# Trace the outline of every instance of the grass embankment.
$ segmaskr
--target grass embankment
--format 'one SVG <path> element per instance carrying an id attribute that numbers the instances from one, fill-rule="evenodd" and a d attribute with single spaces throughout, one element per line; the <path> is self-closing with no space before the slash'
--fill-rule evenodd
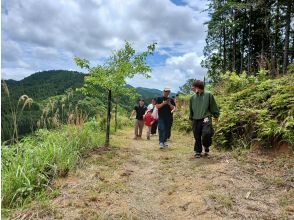
<path id="1" fill-rule="evenodd" d="M 212 89 L 215 96 L 220 107 L 221 114 L 219 123 L 215 124 L 215 128 L 214 145 L 220 148 L 232 149 L 235 148 L 248 148 L 255 145 L 270 148 L 283 145 L 293 149 L 294 141 L 294 74 L 289 74 L 285 76 L 273 79 L 267 78 L 264 71 L 260 71 L 256 76 L 247 76 L 245 73 L 239 76 L 234 73 L 227 73 L 222 76 L 222 81 Z M 180 99 L 180 105 L 181 109 L 176 116 L 175 123 L 180 130 L 187 131 L 191 131 L 191 126 L 188 117 L 188 110 L 189 96 Z"/>
<path id="2" fill-rule="evenodd" d="M 2 202 L 3 214 L 14 208 L 18 208 L 29 203 L 37 197 L 42 197 L 45 190 L 50 189 L 50 183 L 57 177 L 63 177 L 67 175 L 69 171 L 75 169 L 83 157 L 93 149 L 103 146 L 105 138 L 105 133 L 103 129 L 105 126 L 105 120 L 96 121 L 92 120 L 80 126 L 73 126 L 71 125 L 63 126 L 55 130 L 50 130 L 40 129 L 34 134 L 24 138 L 19 142 L 13 145 L 6 146 L 2 146 Z M 118 124 L 118 128 L 124 127 L 129 125 L 129 120 L 124 117 L 119 117 Z"/>

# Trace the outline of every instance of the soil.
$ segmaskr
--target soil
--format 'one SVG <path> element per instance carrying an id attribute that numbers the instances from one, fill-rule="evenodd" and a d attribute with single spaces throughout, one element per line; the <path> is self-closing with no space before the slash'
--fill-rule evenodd
<path id="1" fill-rule="evenodd" d="M 48 190 L 49 199 L 45 201 L 37 201 L 32 203 L 28 209 L 16 211 L 11 215 L 11 219 L 149 219 L 171 220 L 176 219 L 290 219 L 294 219 L 294 185 L 293 156 L 284 156 L 280 158 L 272 158 L 257 156 L 249 152 L 244 154 L 229 152 L 222 152 L 212 149 L 209 158 L 201 158 L 197 159 L 193 157 L 193 140 L 192 135 L 185 135 L 181 133 L 173 132 L 171 141 L 166 149 L 160 150 L 158 143 L 158 136 L 154 136 L 149 140 L 132 140 L 132 130 L 120 131 L 112 136 L 111 142 L 113 146 L 109 148 L 100 148 L 86 157 L 75 172 L 69 172 L 67 177 L 56 180 Z"/>

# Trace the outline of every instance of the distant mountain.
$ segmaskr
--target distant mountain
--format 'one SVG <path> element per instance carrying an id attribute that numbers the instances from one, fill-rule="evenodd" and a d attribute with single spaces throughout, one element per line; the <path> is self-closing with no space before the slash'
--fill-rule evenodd
<path id="1" fill-rule="evenodd" d="M 85 74 L 80 73 L 75 71 L 57 70 L 51 70 L 49 71 L 44 71 L 35 73 L 19 81 L 11 80 L 7 80 L 6 82 L 10 91 L 12 96 L 16 98 L 24 94 L 29 96 L 36 100 L 44 99 L 51 96 L 60 95 L 64 93 L 67 89 L 71 88 L 75 89 L 76 88 L 82 87 L 84 79 Z"/>
<path id="2" fill-rule="evenodd" d="M 13 120 L 11 112 L 11 107 L 13 106 L 19 110 L 23 108 L 19 104 L 19 98 L 23 95 L 27 95 L 33 99 L 33 103 L 30 105 L 26 105 L 18 120 L 18 135 L 23 136 L 37 129 L 38 122 L 42 121 L 48 129 L 55 126 L 50 124 L 55 116 L 62 123 L 66 123 L 69 116 L 78 112 L 77 108 L 81 114 L 82 110 L 89 118 L 97 116 L 97 112 L 101 114 L 106 111 L 106 102 L 105 97 L 90 97 L 78 92 L 69 93 L 72 95 L 67 95 L 67 90 L 83 87 L 85 74 L 73 71 L 59 70 L 52 70 L 50 71 L 44 71 L 35 73 L 19 81 L 11 80 L 5 80 L 8 87 L 10 96 L 8 98 L 2 87 L 1 102 L 1 140 L 8 140 L 12 137 L 13 129 Z M 145 104 L 149 104 L 152 98 L 160 96 L 162 94 L 161 90 L 138 87 L 137 91 L 145 100 Z M 128 97 L 122 97 L 120 106 L 127 111 L 130 111 L 133 107 L 134 103 L 132 103 Z M 44 117 L 43 112 L 47 112 Z M 46 107 L 50 104 L 50 108 Z"/>
<path id="3" fill-rule="evenodd" d="M 162 96 L 162 91 L 157 89 L 153 89 L 141 87 L 137 87 L 136 89 L 138 94 L 139 94 L 144 98 L 146 103 L 149 103 L 150 102 L 152 98 L 156 98 L 160 96 Z M 176 95 L 175 93 L 171 93 L 171 96 L 175 96 Z"/>
<path id="4" fill-rule="evenodd" d="M 52 70 L 48 71 L 44 71 L 35 73 L 19 81 L 11 80 L 5 80 L 13 97 L 17 98 L 22 95 L 25 94 L 31 97 L 35 100 L 41 100 L 53 96 L 64 94 L 65 91 L 70 88 L 74 88 L 73 89 L 82 87 L 84 82 L 84 78 L 85 74 L 78 72 L 74 71 L 60 70 Z M 141 95 L 147 101 L 145 102 L 150 102 L 153 97 L 157 97 L 162 95 L 162 91 L 157 89 L 153 89 L 141 87 L 137 87 L 137 93 Z M 170 94 L 175 96 L 175 93 Z"/>

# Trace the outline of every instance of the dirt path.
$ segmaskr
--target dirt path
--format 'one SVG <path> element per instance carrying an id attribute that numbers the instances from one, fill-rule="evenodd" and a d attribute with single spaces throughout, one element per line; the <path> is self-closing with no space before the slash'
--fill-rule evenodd
<path id="1" fill-rule="evenodd" d="M 160 151 L 158 144 L 158 137 L 152 137 L 150 141 L 144 140 L 132 140 L 132 130 L 118 132 L 112 139 L 112 143 L 115 147 L 108 149 L 99 149 L 90 155 L 75 173 L 70 174 L 67 178 L 59 179 L 53 184 L 52 198 L 48 201 L 35 203 L 27 210 L 17 212 L 13 215 L 14 219 L 158 219 L 288 219 L 294 219 L 293 186 L 293 167 L 287 167 L 285 173 L 273 169 L 268 160 L 252 160 L 241 163 L 232 157 L 230 153 L 222 153 L 213 151 L 211 158 L 194 159 L 192 153 L 192 136 L 174 132 L 168 148 Z"/>

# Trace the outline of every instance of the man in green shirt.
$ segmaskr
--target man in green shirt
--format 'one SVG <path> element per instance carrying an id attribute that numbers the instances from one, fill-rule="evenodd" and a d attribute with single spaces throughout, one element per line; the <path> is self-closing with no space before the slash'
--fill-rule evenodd
<path id="1" fill-rule="evenodd" d="M 195 140 L 194 150 L 196 158 L 200 158 L 202 151 L 202 145 L 204 146 L 205 152 L 204 156 L 208 156 L 209 148 L 212 143 L 212 126 L 211 115 L 218 120 L 220 114 L 219 109 L 214 98 L 213 94 L 204 91 L 204 85 L 203 81 L 197 80 L 192 83 L 192 89 L 195 93 L 190 100 L 190 119 L 193 123 L 192 127 Z M 207 130 L 211 130 L 207 136 Z M 204 131 L 206 133 L 204 136 Z"/>

